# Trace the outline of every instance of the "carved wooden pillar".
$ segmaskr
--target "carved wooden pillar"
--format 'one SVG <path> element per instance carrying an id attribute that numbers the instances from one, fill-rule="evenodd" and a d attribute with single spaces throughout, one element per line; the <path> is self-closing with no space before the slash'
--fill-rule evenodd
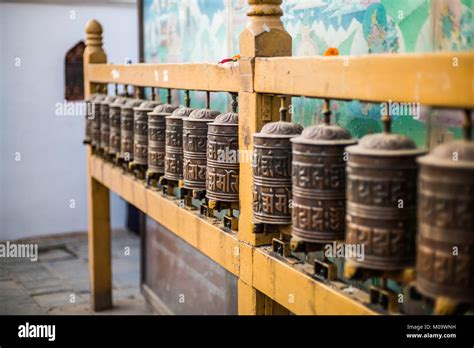
<path id="1" fill-rule="evenodd" d="M 112 280 L 111 257 L 110 214 L 110 206 L 109 189 L 93 178 L 90 169 L 90 163 L 92 159 L 91 151 L 91 147 L 87 145 L 88 179 L 88 239 L 89 255 L 91 302 L 91 308 L 95 311 L 105 310 L 112 307 Z M 84 53 L 84 72 L 85 94 L 86 98 L 96 90 L 96 84 L 90 82 L 88 75 L 89 64 L 106 63 L 106 55 L 102 47 L 102 26 L 95 20 L 90 20 L 86 26 L 86 47 Z"/>
<path id="2" fill-rule="evenodd" d="M 239 149 L 246 152 L 246 156 L 240 155 L 244 159 L 252 159 L 253 147 L 253 134 L 259 131 L 265 122 L 277 121 L 279 109 L 278 99 L 254 92 L 254 79 L 255 57 L 291 56 L 292 50 L 292 38 L 286 31 L 280 18 L 283 14 L 281 6 L 283 0 L 248 0 L 250 7 L 247 14 L 248 18 L 247 25 L 240 37 L 240 55 L 241 89 L 239 93 Z M 265 314 L 265 297 L 252 287 L 253 269 L 253 251 L 248 245 L 254 246 L 270 244 L 274 235 L 255 234 L 253 220 L 253 191 L 252 164 L 249 160 L 240 162 L 240 206 L 239 229 L 238 237 L 241 242 L 241 268 L 239 284 L 239 314 Z"/>
<path id="3" fill-rule="evenodd" d="M 241 90 L 239 94 L 239 148 L 249 154 L 253 152 L 253 134 L 259 131 L 265 122 L 278 121 L 278 100 L 270 96 L 255 93 L 253 84 L 255 61 L 256 57 L 291 56 L 292 44 L 292 38 L 286 31 L 280 18 L 283 13 L 281 7 L 282 0 L 249 0 L 248 23 L 240 37 L 240 51 L 242 57 L 240 61 L 241 81 Z M 252 165 L 247 161 L 240 164 L 240 193 L 241 209 L 239 223 L 239 239 L 251 245 L 269 244 L 273 236 L 253 233 L 253 192 Z M 251 158 L 251 156 L 244 156 L 243 158 Z"/>
<path id="4" fill-rule="evenodd" d="M 85 94 L 86 99 L 90 94 L 95 92 L 95 84 L 90 83 L 88 76 L 88 65 L 91 64 L 106 63 L 107 59 L 106 54 L 102 47 L 103 42 L 102 37 L 103 32 L 102 27 L 99 22 L 92 18 L 86 25 L 86 47 L 84 53 L 84 72 Z"/>

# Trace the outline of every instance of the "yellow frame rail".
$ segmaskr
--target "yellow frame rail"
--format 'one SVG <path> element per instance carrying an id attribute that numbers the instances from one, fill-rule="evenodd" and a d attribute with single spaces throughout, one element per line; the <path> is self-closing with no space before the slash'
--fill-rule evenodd
<path id="1" fill-rule="evenodd" d="M 271 299 L 283 305 L 289 310 L 296 314 L 375 314 L 363 304 L 368 302 L 368 295 L 354 287 L 350 296 L 340 291 L 344 284 L 335 282 L 329 286 L 316 281 L 304 272 L 305 265 L 292 266 L 283 260 L 272 257 L 267 247 L 254 248 L 244 243 L 239 242 L 236 234 L 227 232 L 222 229 L 217 221 L 201 216 L 197 212 L 179 207 L 179 199 L 168 197 L 157 191 L 145 187 L 142 181 L 137 180 L 133 175 L 124 173 L 122 169 L 94 155 L 89 155 L 89 162 L 90 176 L 108 189 L 114 192 L 168 229 L 214 261 L 236 276 L 244 279 L 257 290 Z M 240 259 L 254 260 L 240 266 Z"/>
<path id="2" fill-rule="evenodd" d="M 149 87 L 197 90 L 239 92 L 239 150 L 253 152 L 253 135 L 266 123 L 278 119 L 278 101 L 272 96 L 276 94 L 350 100 L 355 99 L 373 102 L 416 102 L 430 106 L 474 109 L 474 52 L 378 55 L 351 57 L 291 57 L 292 39 L 281 23 L 281 0 L 249 0 L 248 24 L 240 36 L 240 60 L 238 64 L 221 65 L 207 63 L 106 65 L 106 55 L 102 47 L 102 27 L 94 20 L 89 22 L 86 29 L 87 38 L 84 56 L 84 77 L 86 97 L 99 85 L 110 83 Z M 239 229 L 237 234 L 227 233 L 211 220 L 179 206 L 178 201 L 146 188 L 143 184 L 113 165 L 91 154 L 91 148 L 87 148 L 88 180 L 89 247 L 92 308 L 97 311 L 110 308 L 112 304 L 110 213 L 109 191 L 113 191 L 238 277 L 238 308 L 239 314 L 316 314 L 376 314 L 366 305 L 369 301 L 368 294 L 358 289 L 345 290 L 345 285 L 337 281 L 324 284 L 313 279 L 308 265 L 294 264 L 272 255 L 266 246 L 275 235 L 254 233 L 252 204 L 253 184 L 251 163 L 241 162 L 240 167 L 240 206 Z"/>
<path id="3" fill-rule="evenodd" d="M 383 54 L 349 57 L 345 56 L 333 57 L 257 58 L 255 64 L 255 92 L 338 99 L 352 99 L 371 102 L 382 102 L 390 100 L 396 102 L 415 102 L 431 106 L 461 108 L 474 108 L 474 52 L 415 54 Z"/>
<path id="4" fill-rule="evenodd" d="M 179 89 L 211 91 L 239 92 L 239 84 L 240 74 L 238 65 L 222 65 L 206 63 L 183 63 L 181 64 L 136 64 L 126 65 L 104 64 L 96 64 L 88 66 L 88 75 L 91 82 L 102 83 L 111 83 L 126 84 L 138 86 L 155 87 Z"/>
<path id="5" fill-rule="evenodd" d="M 161 223 L 165 227 L 233 274 L 238 276 L 239 270 L 239 259 L 238 240 L 236 234 L 225 233 L 214 220 L 200 218 L 197 212 L 184 209 L 179 206 L 179 200 L 166 198 L 158 192 L 146 188 L 142 182 L 137 180 L 131 175 L 124 174 L 122 169 L 111 164 L 96 156 L 90 156 L 89 167 L 93 178 L 156 221 Z"/>

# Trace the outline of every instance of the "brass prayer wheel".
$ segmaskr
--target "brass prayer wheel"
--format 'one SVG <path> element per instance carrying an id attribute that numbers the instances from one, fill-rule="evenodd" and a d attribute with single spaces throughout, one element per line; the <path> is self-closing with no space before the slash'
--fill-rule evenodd
<path id="1" fill-rule="evenodd" d="M 91 106 L 92 116 L 90 126 L 91 144 L 94 148 L 98 148 L 100 146 L 101 138 L 101 123 L 100 125 L 101 117 L 100 111 L 101 102 L 107 98 L 106 94 L 101 94 L 94 98 L 91 102 Z"/>
<path id="2" fill-rule="evenodd" d="M 133 108 L 134 115 L 133 154 L 133 160 L 134 164 L 146 166 L 148 162 L 148 113 L 152 112 L 154 108 L 161 104 L 155 101 L 144 101 L 137 107 Z"/>
<path id="3" fill-rule="evenodd" d="M 165 145 L 166 117 L 171 115 L 178 107 L 178 106 L 171 105 L 171 96 L 169 92 L 168 96 L 168 100 L 167 104 L 158 105 L 152 112 L 148 113 L 148 172 L 151 173 L 163 174 L 165 171 Z"/>
<path id="4" fill-rule="evenodd" d="M 419 220 L 417 242 L 416 286 L 420 293 L 432 298 L 445 297 L 463 303 L 474 304 L 474 142 L 470 141 L 472 123 L 466 110 L 465 133 L 465 139 L 446 143 L 435 148 L 429 154 L 418 159 L 420 166 L 418 200 L 418 216 Z"/>
<path id="5" fill-rule="evenodd" d="M 183 119 L 183 178 L 184 188 L 193 190 L 204 191 L 206 187 L 207 149 L 207 142 L 208 124 L 214 120 L 221 112 L 209 109 L 210 99 L 209 91 L 207 93 L 207 109 L 202 109 L 194 110 L 188 117 Z"/>
<path id="6" fill-rule="evenodd" d="M 129 100 L 121 107 L 121 140 L 120 151 L 118 157 L 124 159 L 128 162 L 133 159 L 134 123 L 134 114 L 133 109 L 145 101 L 137 98 Z"/>
<path id="7" fill-rule="evenodd" d="M 254 217 L 256 222 L 272 224 L 291 224 L 291 211 L 290 204 L 292 197 L 292 189 L 291 166 L 292 159 L 290 139 L 300 135 L 303 130 L 302 126 L 285 120 L 287 110 L 285 106 L 285 99 L 282 97 L 282 106 L 280 109 L 280 121 L 269 123 L 264 125 L 260 133 L 254 134 L 254 152 L 253 175 L 254 186 L 253 195 L 253 205 Z"/>
<path id="8" fill-rule="evenodd" d="M 239 153 L 238 130 L 238 119 L 236 94 L 233 94 L 232 108 L 231 112 L 219 115 L 213 122 L 208 124 L 207 166 L 206 183 L 206 197 L 212 200 L 224 202 L 239 202 Z"/>
<path id="9" fill-rule="evenodd" d="M 185 99 L 185 107 L 176 108 L 171 115 L 166 117 L 165 151 L 164 172 L 164 177 L 169 180 L 179 181 L 179 180 L 183 179 L 183 118 L 187 118 L 195 109 L 190 108 L 189 92 L 186 90 Z"/>
<path id="10" fill-rule="evenodd" d="M 108 153 L 110 137 L 109 109 L 110 104 L 114 103 L 118 98 L 114 96 L 107 96 L 104 100 L 100 102 L 100 142 L 99 149 L 104 153 Z"/>
<path id="11" fill-rule="evenodd" d="M 417 148 L 415 143 L 409 138 L 402 135 L 390 133 L 391 118 L 386 114 L 382 118 L 384 125 L 384 133 L 367 135 L 360 140 L 358 145 L 350 146 L 346 148 L 348 154 L 347 173 L 347 217 L 346 244 L 361 244 L 364 249 L 364 260 L 358 260 L 354 257 L 345 257 L 348 261 L 363 268 L 375 270 L 390 271 L 402 270 L 414 265 L 415 257 L 416 209 L 417 173 L 416 158 L 426 152 Z"/>
<path id="12" fill-rule="evenodd" d="M 113 103 L 109 105 L 109 140 L 109 144 L 108 153 L 113 156 L 115 156 L 120 153 L 121 135 L 121 114 L 122 106 L 126 104 L 131 99 L 124 97 L 119 97 Z"/>
<path id="13" fill-rule="evenodd" d="M 344 239 L 345 229 L 346 182 L 345 173 L 345 146 L 357 144 L 346 129 L 336 124 L 330 124 L 329 101 L 324 102 L 324 123 L 305 128 L 300 136 L 291 139 L 292 145 L 292 235 L 303 241 L 310 243 L 330 243 L 336 240 Z"/>
<path id="14" fill-rule="evenodd" d="M 106 94 L 102 94 L 97 93 L 90 95 L 85 101 L 86 108 L 85 123 L 85 137 L 83 143 L 86 144 L 91 144 L 92 138 L 92 125 L 94 117 L 94 109 L 93 105 L 94 101 L 100 101 L 104 99 Z"/>

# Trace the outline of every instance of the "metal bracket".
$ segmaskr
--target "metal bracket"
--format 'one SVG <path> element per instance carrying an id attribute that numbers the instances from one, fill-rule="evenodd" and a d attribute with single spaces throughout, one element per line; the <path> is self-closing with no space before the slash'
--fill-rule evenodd
<path id="1" fill-rule="evenodd" d="M 394 314 L 399 313 L 399 306 L 397 300 L 397 294 L 387 288 L 382 288 L 377 286 L 371 285 L 369 288 L 370 302 L 372 305 L 376 305 L 380 306 L 389 313 Z"/>
<path id="2" fill-rule="evenodd" d="M 224 226 L 232 231 L 237 232 L 238 230 L 238 218 L 231 216 L 225 215 L 223 218 L 223 222 Z"/>
<path id="3" fill-rule="evenodd" d="M 272 251 L 277 254 L 283 257 L 287 257 L 291 256 L 291 251 L 290 242 L 277 238 L 273 238 L 272 241 Z"/>
<path id="4" fill-rule="evenodd" d="M 337 279 L 337 266 L 333 263 L 329 261 L 323 261 L 316 259 L 314 261 L 314 278 L 324 282 L 333 281 Z"/>

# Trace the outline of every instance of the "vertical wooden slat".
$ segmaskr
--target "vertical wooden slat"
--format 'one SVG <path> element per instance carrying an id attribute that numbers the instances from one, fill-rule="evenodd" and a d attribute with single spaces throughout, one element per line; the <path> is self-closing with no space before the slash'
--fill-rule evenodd
<path id="1" fill-rule="evenodd" d="M 240 52 L 242 57 L 240 61 L 239 126 L 239 149 L 243 158 L 252 158 L 253 146 L 253 134 L 261 129 L 264 122 L 272 121 L 275 108 L 272 98 L 255 92 L 254 88 L 255 58 L 260 57 L 291 56 L 292 48 L 292 38 L 286 31 L 280 18 L 283 13 L 281 6 L 282 0 L 248 0 L 250 7 L 248 13 L 248 20 L 247 25 L 240 37 Z M 244 161 L 240 160 L 240 210 L 238 238 L 243 248 L 247 245 L 256 246 L 270 243 L 273 236 L 254 233 L 253 212 L 253 191 L 252 164 L 250 160 Z M 239 314 L 265 314 L 265 305 L 267 301 L 267 310 L 272 310 L 268 304 L 271 300 L 248 284 L 239 278 L 238 292 Z M 252 253 L 243 252 L 240 261 L 241 268 L 252 264 Z M 248 280 L 252 280 L 252 274 L 246 274 Z"/>
<path id="2" fill-rule="evenodd" d="M 276 119 L 275 107 L 273 98 L 256 93 L 254 89 L 254 66 L 256 57 L 292 56 L 292 38 L 286 31 L 280 18 L 283 13 L 281 6 L 282 0 L 248 0 L 250 7 L 248 13 L 248 23 L 240 37 L 240 50 L 242 57 L 240 62 L 241 82 L 241 89 L 239 93 L 239 149 L 250 155 L 253 151 L 253 134 L 261 129 L 264 123 Z M 264 236 L 253 233 L 253 208 L 252 199 L 253 193 L 252 164 L 248 161 L 240 161 L 240 196 L 241 206 L 239 226 L 239 239 L 254 246 L 271 242 L 270 236 Z"/>

